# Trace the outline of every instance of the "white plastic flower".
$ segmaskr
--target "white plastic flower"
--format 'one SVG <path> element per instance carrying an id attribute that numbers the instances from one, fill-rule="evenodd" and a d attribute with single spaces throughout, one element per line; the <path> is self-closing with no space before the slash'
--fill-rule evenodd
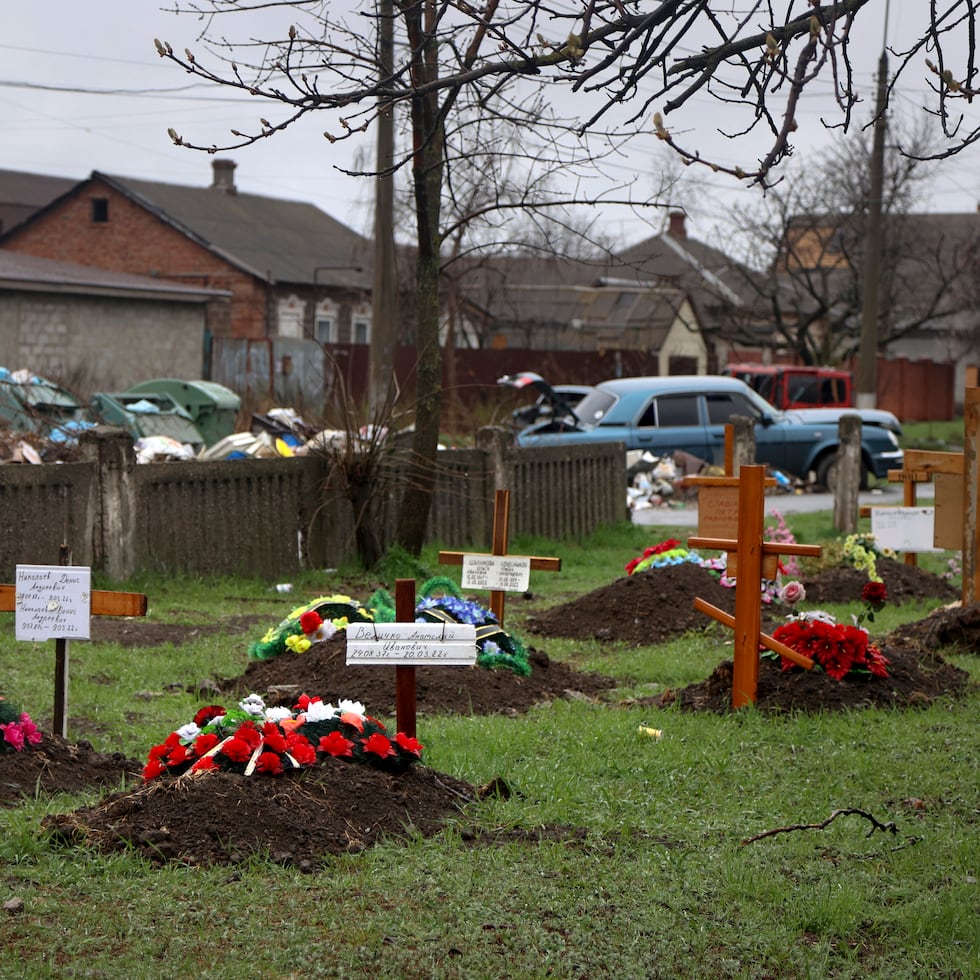
<path id="1" fill-rule="evenodd" d="M 318 699 L 310 702 L 305 711 L 306 718 L 307 722 L 314 722 L 328 720 L 332 719 L 337 714 L 337 710 L 329 703 L 324 703 Z"/>
<path id="2" fill-rule="evenodd" d="M 179 728 L 176 733 L 181 742 L 188 743 L 192 742 L 200 733 L 200 728 L 192 721 Z"/>
<path id="3" fill-rule="evenodd" d="M 284 719 L 292 717 L 292 712 L 288 707 L 280 706 L 270 707 L 265 709 L 265 720 L 273 722 L 278 722 Z"/>
<path id="4" fill-rule="evenodd" d="M 248 696 L 239 702 L 239 708 L 249 714 L 258 717 L 263 717 L 267 708 L 262 698 L 258 695 L 253 693 Z"/>
<path id="5" fill-rule="evenodd" d="M 798 618 L 810 621 L 817 620 L 832 625 L 836 625 L 836 618 L 831 614 L 822 610 L 812 610 L 800 614 Z"/>
<path id="6" fill-rule="evenodd" d="M 311 642 L 322 642 L 331 638 L 338 630 L 335 624 L 329 620 L 324 620 L 318 628 L 312 633 L 308 637 Z"/>
<path id="7" fill-rule="evenodd" d="M 337 710 L 340 714 L 351 713 L 364 717 L 365 715 L 365 706 L 360 702 L 341 698 L 338 702 L 338 706 Z"/>

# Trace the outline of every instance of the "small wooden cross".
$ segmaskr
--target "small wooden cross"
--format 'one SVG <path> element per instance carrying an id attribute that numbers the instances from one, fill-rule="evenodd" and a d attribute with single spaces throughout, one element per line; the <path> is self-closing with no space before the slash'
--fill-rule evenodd
<path id="1" fill-rule="evenodd" d="M 147 598 L 145 594 L 92 590 L 90 594 L 90 614 L 104 616 L 145 616 L 147 611 Z M 65 638 L 55 638 L 55 686 L 52 730 L 63 738 L 67 738 L 67 704 L 69 640 Z M 16 608 L 16 586 L 0 584 L 0 612 L 14 612 Z M 70 550 L 64 544 L 60 549 L 61 565 L 70 566 Z"/>
<path id="2" fill-rule="evenodd" d="M 495 494 L 492 552 L 490 557 L 507 555 L 510 502 L 510 490 L 497 490 Z M 490 609 L 502 628 L 504 622 L 505 594 L 504 590 L 490 590 Z M 542 571 L 560 571 L 562 559 L 551 557 L 529 557 L 530 569 Z M 467 553 L 456 551 L 439 551 L 439 560 L 440 564 L 463 565 L 465 556 L 478 557 L 488 557 L 477 553 Z M 510 556 L 524 558 L 528 556 Z"/>

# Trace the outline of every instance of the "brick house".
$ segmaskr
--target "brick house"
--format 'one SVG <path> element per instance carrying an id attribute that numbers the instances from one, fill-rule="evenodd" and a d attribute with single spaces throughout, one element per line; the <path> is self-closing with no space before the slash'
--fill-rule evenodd
<path id="1" fill-rule="evenodd" d="M 369 241 L 311 204 L 240 193 L 234 183 L 235 162 L 216 158 L 212 163 L 212 185 L 199 188 L 118 177 L 95 171 L 0 236 L 0 248 L 50 259 L 171 281 L 230 294 L 231 302 L 210 303 L 206 313 L 208 338 L 305 338 L 325 342 L 369 340 L 370 332 L 371 249 Z"/>

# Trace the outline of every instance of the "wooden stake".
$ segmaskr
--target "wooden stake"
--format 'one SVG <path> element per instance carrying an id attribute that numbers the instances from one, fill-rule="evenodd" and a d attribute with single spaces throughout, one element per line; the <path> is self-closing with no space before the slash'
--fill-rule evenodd
<path id="1" fill-rule="evenodd" d="M 402 732 L 409 737 L 416 738 L 416 668 L 411 665 L 396 665 L 396 731 Z M 414 622 L 416 600 L 415 583 L 414 579 L 400 578 L 396 579 L 395 600 L 397 622 Z"/>

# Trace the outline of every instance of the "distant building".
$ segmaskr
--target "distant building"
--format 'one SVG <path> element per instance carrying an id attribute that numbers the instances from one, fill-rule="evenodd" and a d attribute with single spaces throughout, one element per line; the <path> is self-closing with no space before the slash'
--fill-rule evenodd
<path id="1" fill-rule="evenodd" d="M 205 349 L 206 305 L 230 301 L 230 295 L 211 289 L 55 261 L 0 249 L 0 364 L 12 371 L 23 369 L 57 381 L 85 399 L 97 390 L 115 391 L 163 374 L 187 378 L 201 378 Z"/>
<path id="2" fill-rule="evenodd" d="M 325 342 L 370 340 L 371 247 L 368 240 L 312 205 L 238 192 L 234 179 L 235 162 L 216 158 L 210 187 L 196 188 L 108 175 L 97 171 L 30 214 L 0 237 L 0 249 L 181 283 L 231 294 L 231 302 L 210 305 L 207 325 L 210 337 L 267 338 L 276 337 L 305 338 Z"/>

